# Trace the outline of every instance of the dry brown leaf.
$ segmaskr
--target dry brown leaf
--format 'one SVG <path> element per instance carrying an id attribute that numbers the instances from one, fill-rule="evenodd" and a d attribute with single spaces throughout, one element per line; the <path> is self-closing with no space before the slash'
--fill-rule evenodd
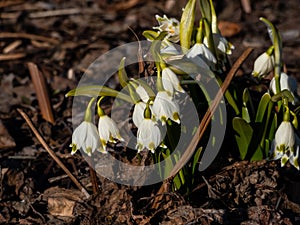
<path id="1" fill-rule="evenodd" d="M 222 35 L 222 36 L 226 37 L 230 37 L 235 35 L 239 33 L 241 30 L 241 26 L 239 24 L 227 21 L 219 21 L 218 26 L 219 29 Z"/>
<path id="2" fill-rule="evenodd" d="M 1 120 L 0 121 L 0 150 L 2 149 L 6 149 L 15 147 L 16 145 L 15 141 L 13 139 L 9 134 L 7 130 L 3 124 Z"/>
<path id="3" fill-rule="evenodd" d="M 29 62 L 27 65 L 35 88 L 38 101 L 40 107 L 41 113 L 44 119 L 53 124 L 55 122 L 54 119 L 51 102 L 50 101 L 48 93 L 48 90 L 44 76 L 41 73 L 37 67 L 36 64 Z"/>
<path id="4" fill-rule="evenodd" d="M 48 205 L 48 210 L 51 215 L 58 216 L 63 216 L 72 217 L 73 215 L 73 210 L 76 203 L 77 202 L 83 202 L 85 197 L 80 191 L 73 189 L 66 189 L 57 187 L 53 187 L 46 190 L 43 197 L 45 199 L 47 199 Z"/>

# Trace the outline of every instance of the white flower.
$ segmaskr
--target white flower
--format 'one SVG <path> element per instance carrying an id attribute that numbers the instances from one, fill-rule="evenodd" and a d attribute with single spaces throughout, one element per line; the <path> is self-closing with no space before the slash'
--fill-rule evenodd
<path id="1" fill-rule="evenodd" d="M 274 55 L 269 55 L 269 54 L 265 52 L 259 56 L 255 61 L 254 64 L 254 68 L 252 74 L 254 77 L 258 77 L 259 78 L 263 77 L 269 73 L 274 69 L 275 63 Z"/>
<path id="2" fill-rule="evenodd" d="M 280 76 L 280 87 L 281 91 L 285 90 L 289 90 L 294 98 L 293 104 L 295 104 L 295 101 L 298 101 L 297 96 L 298 98 L 297 89 L 298 84 L 296 80 L 296 79 L 292 77 L 287 75 L 286 73 L 282 72 Z M 275 78 L 273 77 L 270 83 L 269 90 L 270 88 L 271 93 L 276 94 L 277 94 L 276 87 L 276 85 Z"/>
<path id="3" fill-rule="evenodd" d="M 132 116 L 133 123 L 134 123 L 136 127 L 139 127 L 142 122 L 144 119 L 144 112 L 146 108 L 146 103 L 142 101 L 139 101 L 139 102 L 135 104 Z"/>
<path id="4" fill-rule="evenodd" d="M 71 154 L 73 155 L 78 149 L 82 149 L 89 157 L 96 150 L 98 150 L 102 152 L 104 152 L 104 151 L 101 147 L 99 136 L 97 129 L 97 128 L 93 123 L 85 121 L 83 121 L 74 131 L 72 137 L 72 145 L 71 143 L 72 150 Z"/>
<path id="5" fill-rule="evenodd" d="M 278 128 L 275 134 L 275 138 L 272 144 L 271 155 L 271 159 L 275 160 L 280 159 L 281 159 L 281 166 L 284 166 L 286 163 L 288 161 L 299 170 L 298 159 L 299 152 L 299 148 L 296 149 L 296 156 L 295 153 L 295 149 L 294 151 L 295 143 L 295 135 L 292 124 L 291 123 L 287 121 L 283 121 Z"/>
<path id="6" fill-rule="evenodd" d="M 210 70 L 209 66 L 201 56 L 200 58 L 198 54 L 195 54 L 195 51 L 193 51 L 189 50 L 186 54 L 186 58 L 187 58 L 191 61 L 196 65 L 199 67 L 209 71 Z"/>
<path id="7" fill-rule="evenodd" d="M 170 18 L 170 19 L 165 15 L 162 17 L 155 15 L 156 19 L 159 23 L 159 26 L 157 27 L 153 27 L 153 29 L 155 29 L 159 30 L 159 32 L 165 31 L 168 33 L 166 37 L 164 38 L 174 43 L 178 42 L 179 40 L 179 24 L 180 24 L 178 20 L 174 18 Z"/>
<path id="8" fill-rule="evenodd" d="M 119 130 L 116 124 L 109 116 L 105 115 L 101 115 L 99 118 L 98 127 L 99 134 L 101 143 L 102 143 L 104 150 L 106 150 L 106 146 L 108 142 L 115 143 L 116 143 L 115 139 L 122 141 L 123 141 L 123 139 L 120 134 L 119 131 Z"/>
<path id="9" fill-rule="evenodd" d="M 167 120 L 170 119 L 177 123 L 180 123 L 179 112 L 179 108 L 178 104 L 174 101 L 172 97 L 168 95 L 169 94 L 165 91 L 159 91 L 156 97 L 155 98 L 152 109 L 153 114 L 158 118 L 160 119 L 163 125 L 164 125 Z"/>
<path id="10" fill-rule="evenodd" d="M 223 54 L 231 55 L 232 54 L 232 50 L 236 48 L 231 44 L 231 43 L 227 41 L 225 37 L 224 38 L 221 34 L 215 33 L 214 32 L 213 37 L 214 45 L 216 46 L 216 50 Z M 208 46 L 208 42 L 207 38 L 204 38 L 203 43 L 207 46 Z"/>
<path id="11" fill-rule="evenodd" d="M 188 51 L 187 56 L 188 58 L 192 58 L 199 57 L 203 60 L 205 61 L 205 63 L 213 69 L 215 69 L 215 65 L 217 62 L 216 58 L 214 56 L 206 45 L 197 43 Z"/>
<path id="12" fill-rule="evenodd" d="M 161 137 L 161 132 L 156 122 L 149 118 L 144 118 L 139 127 L 137 133 L 137 144 L 136 148 L 137 148 L 139 153 L 141 151 L 145 148 L 149 149 L 153 154 L 155 150 L 158 146 L 159 146 L 162 140 Z"/>
<path id="13" fill-rule="evenodd" d="M 180 85 L 180 84 L 179 80 L 177 76 L 170 68 L 167 67 L 162 70 L 162 81 L 164 89 L 172 95 L 173 95 L 174 91 L 175 90 L 183 93 L 184 91 Z"/>
<path id="14" fill-rule="evenodd" d="M 148 94 L 143 86 L 139 85 L 136 89 L 136 91 L 143 102 L 147 103 L 149 99 L 149 95 Z"/>

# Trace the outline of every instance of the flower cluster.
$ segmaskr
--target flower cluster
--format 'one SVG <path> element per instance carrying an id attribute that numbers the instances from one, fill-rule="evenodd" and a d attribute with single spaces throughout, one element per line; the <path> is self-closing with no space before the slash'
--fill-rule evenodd
<path id="1" fill-rule="evenodd" d="M 136 103 L 134 107 L 132 118 L 135 125 L 138 129 L 137 134 L 137 143 L 136 147 L 139 152 L 145 149 L 147 149 L 154 153 L 155 149 L 159 146 L 163 146 L 163 139 L 159 125 L 164 126 L 168 120 L 180 123 L 180 117 L 179 106 L 177 102 L 175 101 L 174 96 L 179 93 L 184 91 L 180 84 L 179 80 L 177 76 L 170 68 L 167 67 L 162 70 L 162 75 L 158 77 L 157 83 L 158 91 L 155 97 L 153 102 L 150 98 L 145 89 L 140 85 L 136 89 L 137 92 L 140 98 Z"/>
<path id="2" fill-rule="evenodd" d="M 157 74 L 157 79 L 156 90 L 154 90 L 147 84 L 135 79 L 129 79 L 124 69 L 120 68 L 119 77 L 120 83 L 123 88 L 127 87 L 129 102 L 134 103 L 132 118 L 133 123 L 137 129 L 137 141 L 136 148 L 138 152 L 147 149 L 153 152 L 160 146 L 165 148 L 162 128 L 173 122 L 180 125 L 180 107 L 176 100 L 179 95 L 186 92 L 181 85 L 182 76 L 178 76 L 178 70 L 192 77 L 194 74 L 198 74 L 200 69 L 203 73 L 201 76 L 212 76 L 216 72 L 221 71 L 219 65 L 224 65 L 224 60 L 234 47 L 223 37 L 215 26 L 207 23 L 199 27 L 197 36 L 202 36 L 198 39 L 188 41 L 194 44 L 187 49 L 175 47 L 175 43 L 182 42 L 186 37 L 192 38 L 185 34 L 190 32 L 193 28 L 188 31 L 181 27 L 180 22 L 174 18 L 168 18 L 165 14 L 163 17 L 156 15 L 158 26 L 154 26 L 153 30 L 144 32 L 144 36 L 155 45 L 157 40 L 161 42 L 159 47 L 154 49 L 159 51 L 150 53 L 160 62 L 156 62 Z M 104 153 L 107 152 L 107 144 L 123 140 L 116 124 L 109 116 L 104 113 L 100 106 L 101 97 L 97 105 L 97 111 L 99 116 L 98 129 L 91 121 L 91 116 L 86 116 L 84 121 L 75 129 L 73 134 L 72 153 L 73 155 L 78 149 L 82 149 L 86 154 L 90 155 L 96 150 Z M 177 62 L 173 62 L 169 56 L 183 58 Z M 86 111 L 87 115 L 91 114 L 90 103 Z M 212 15 L 215 16 L 214 9 L 207 9 L 212 11 Z M 176 64 L 177 70 L 172 67 L 172 64 Z M 195 23 L 191 21 L 191 25 Z"/>
<path id="3" fill-rule="evenodd" d="M 273 25 L 268 21 L 263 18 L 260 19 L 266 23 L 273 44 L 267 51 L 263 53 L 255 60 L 252 75 L 256 78 L 261 79 L 272 73 L 273 77 L 270 82 L 269 88 L 269 92 L 273 97 L 272 101 L 277 103 L 278 108 L 283 108 L 283 120 L 277 128 L 274 136 L 269 154 L 271 160 L 281 160 L 281 166 L 285 166 L 288 161 L 289 163 L 299 170 L 299 148 L 300 142 L 298 137 L 294 130 L 298 128 L 298 123 L 296 114 L 292 111 L 291 102 L 293 106 L 298 103 L 297 82 L 294 78 L 281 71 L 282 60 L 281 57 L 281 46 L 282 46 L 280 37 Z M 273 125 L 276 129 L 277 118 L 277 114 L 273 118 Z M 294 118 L 293 121 L 290 120 L 291 114 Z M 270 119 L 271 115 L 269 110 L 268 116 Z M 272 130 L 269 135 L 272 137 Z M 280 115 L 280 111 L 276 113 Z M 262 112 L 257 112 L 262 114 Z"/>
<path id="4" fill-rule="evenodd" d="M 105 115 L 103 111 L 100 106 L 101 97 L 99 100 L 97 105 L 98 109 L 99 120 L 98 125 L 98 129 L 92 122 L 92 113 L 91 106 L 95 99 L 93 97 L 88 105 L 87 109 L 86 109 L 84 121 L 74 130 L 72 137 L 72 145 L 71 143 L 72 150 L 71 154 L 75 154 L 77 150 L 81 150 L 89 156 L 91 156 L 93 152 L 98 151 L 103 153 L 107 153 L 106 147 L 108 143 L 116 143 L 116 140 L 123 141 L 123 139 L 120 134 L 118 128 L 116 124 L 109 116 Z"/>

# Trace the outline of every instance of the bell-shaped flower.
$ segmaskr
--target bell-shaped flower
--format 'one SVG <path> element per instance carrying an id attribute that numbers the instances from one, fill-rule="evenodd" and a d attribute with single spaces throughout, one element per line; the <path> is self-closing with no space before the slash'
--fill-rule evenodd
<path id="1" fill-rule="evenodd" d="M 281 159 L 281 166 L 284 166 L 288 160 L 292 166 L 296 167 L 299 171 L 298 159 L 299 151 L 298 147 L 295 152 L 295 135 L 294 131 L 293 126 L 289 121 L 283 121 L 278 128 L 275 134 L 275 138 L 273 141 L 271 151 L 271 159 L 276 160 Z"/>
<path id="2" fill-rule="evenodd" d="M 193 58 L 200 57 L 210 68 L 215 69 L 215 64 L 216 66 L 217 61 L 215 57 L 206 45 L 202 43 L 197 43 L 187 52 L 187 55 L 189 58 Z"/>
<path id="3" fill-rule="evenodd" d="M 157 122 L 149 118 L 144 118 L 139 127 L 138 126 L 137 137 L 137 143 L 136 147 L 138 151 L 139 152 L 145 149 L 145 148 L 149 150 L 153 153 L 154 153 L 155 149 L 159 146 L 162 140 L 161 136 L 161 132 L 158 126 Z"/>
<path id="4" fill-rule="evenodd" d="M 134 108 L 132 116 L 133 123 L 134 123 L 136 127 L 139 127 L 142 122 L 144 119 L 144 112 L 146 108 L 146 103 L 144 101 L 141 101 L 137 102 L 134 106 Z"/>
<path id="5" fill-rule="evenodd" d="M 179 80 L 177 76 L 170 68 L 166 67 L 162 70 L 162 81 L 164 89 L 165 89 L 172 97 L 174 93 L 174 90 L 180 92 L 184 93 L 184 91 L 180 84 Z"/>
<path id="6" fill-rule="evenodd" d="M 71 155 L 75 154 L 76 151 L 80 149 L 83 150 L 89 157 L 96 150 L 98 150 L 102 152 L 104 152 L 104 151 L 101 146 L 99 136 L 97 129 L 97 127 L 92 123 L 87 121 L 83 121 L 74 131 L 72 137 L 72 142 L 71 146 L 72 148 Z"/>
<path id="7" fill-rule="evenodd" d="M 98 124 L 98 128 L 100 139 L 104 149 L 105 151 L 108 142 L 112 143 L 116 143 L 116 140 L 124 141 L 120 134 L 119 130 L 116 123 L 110 117 L 106 115 L 100 115 Z"/>
<path id="8" fill-rule="evenodd" d="M 170 18 L 170 19 L 165 15 L 162 17 L 156 15 L 156 20 L 158 21 L 159 25 L 160 26 L 154 27 L 153 28 L 153 29 L 157 29 L 160 32 L 166 31 L 167 32 L 167 36 L 164 38 L 174 43 L 177 43 L 179 40 L 179 26 L 180 24 L 178 20 L 174 18 Z"/>
<path id="9" fill-rule="evenodd" d="M 147 92 L 143 86 L 139 85 L 136 89 L 136 91 L 140 98 L 143 102 L 147 103 L 149 99 L 149 96 Z"/>
<path id="10" fill-rule="evenodd" d="M 275 63 L 274 55 L 272 54 L 270 55 L 266 52 L 265 52 L 259 56 L 255 61 L 254 64 L 254 68 L 252 74 L 255 77 L 261 78 L 268 74 L 274 69 Z"/>
<path id="11" fill-rule="evenodd" d="M 297 88 L 298 84 L 295 78 L 292 77 L 287 75 L 286 73 L 282 72 L 280 76 L 280 87 L 281 91 L 286 90 L 290 91 L 292 95 L 294 98 L 293 104 L 298 101 L 298 97 Z M 277 94 L 276 87 L 276 82 L 274 77 L 273 77 L 270 83 L 270 84 L 269 88 L 272 94 Z"/>
<path id="12" fill-rule="evenodd" d="M 159 91 L 156 96 L 152 107 L 153 114 L 154 114 L 156 118 L 160 119 L 162 123 L 163 126 L 169 118 L 170 119 L 177 123 L 180 123 L 179 110 L 179 106 L 169 94 L 165 91 Z"/>
<path id="13" fill-rule="evenodd" d="M 232 50 L 236 48 L 231 44 L 231 43 L 227 41 L 227 39 L 220 34 L 218 33 L 214 33 L 213 36 L 214 46 L 215 44 L 216 49 L 219 53 L 224 54 L 230 55 L 232 54 Z M 203 41 L 203 42 L 207 47 L 208 45 L 208 41 L 206 37 L 205 37 Z"/>

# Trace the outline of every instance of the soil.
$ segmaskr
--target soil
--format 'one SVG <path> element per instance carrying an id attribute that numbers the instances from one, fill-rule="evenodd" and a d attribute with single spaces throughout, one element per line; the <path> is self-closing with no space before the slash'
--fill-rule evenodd
<path id="1" fill-rule="evenodd" d="M 140 1 L 134 0 L 125 1 L 119 0 L 75 0 L 71 1 L 53 0 L 43 1 L 8 0 L 0 2 L 0 135 L 0 224 L 165 224 L 300 224 L 300 172 L 289 166 L 281 168 L 277 161 L 264 161 L 255 162 L 241 161 L 233 154 L 221 154 L 207 170 L 197 174 L 197 181 L 189 196 L 168 190 L 162 194 L 158 204 L 153 204 L 157 193 L 162 183 L 141 187 L 133 187 L 117 184 L 100 176 L 95 179 L 99 186 L 93 188 L 89 167 L 80 154 L 70 155 L 70 146 L 72 131 L 72 98 L 65 98 L 65 94 L 75 87 L 88 66 L 98 57 L 113 48 L 136 40 L 134 33 L 143 41 L 142 31 L 157 25 L 155 15 L 166 15 L 180 19 L 181 11 L 185 4 L 184 0 L 144 0 Z M 265 17 L 275 24 L 281 33 L 283 42 L 283 56 L 286 72 L 300 81 L 300 19 L 299 15 L 300 5 L 298 0 L 283 1 L 279 0 L 251 1 L 251 11 L 247 11 L 238 0 L 215 1 L 216 10 L 221 24 L 229 27 L 221 29 L 223 33 L 234 45 L 235 49 L 229 59 L 232 64 L 247 47 L 253 47 L 254 51 L 238 72 L 238 77 L 250 78 L 254 59 L 269 47 L 270 42 L 265 25 L 259 21 L 259 17 Z M 49 153 L 42 140 L 49 146 L 61 162 L 76 178 L 89 194 L 88 198 L 66 174 L 62 168 Z M 34 88 L 33 75 L 45 77 L 44 84 L 48 92 Z M 24 119 L 22 112 L 27 114 L 42 138 L 38 138 Z M 48 100 L 53 109 L 45 109 Z M 41 97 L 39 92 L 48 94 Z"/>

